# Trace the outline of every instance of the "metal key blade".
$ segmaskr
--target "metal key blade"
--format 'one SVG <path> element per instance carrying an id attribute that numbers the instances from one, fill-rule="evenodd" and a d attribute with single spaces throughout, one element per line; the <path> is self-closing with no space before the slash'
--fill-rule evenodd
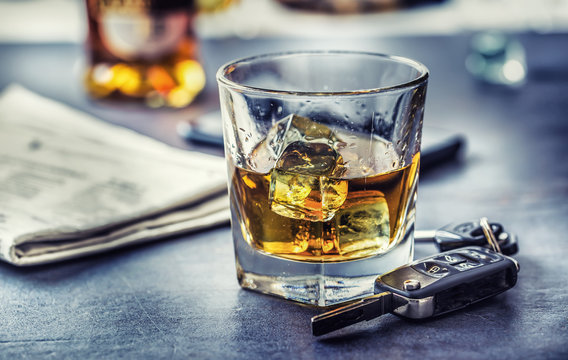
<path id="1" fill-rule="evenodd" d="M 355 303 L 329 311 L 311 318 L 312 332 L 314 336 L 320 336 L 356 323 L 370 320 L 392 311 L 393 309 L 392 293 L 388 292 L 384 292 L 362 299 Z"/>
<path id="2" fill-rule="evenodd" d="M 487 218 L 483 216 L 480 220 L 480 224 L 482 228 L 482 230 L 488 242 L 492 248 L 494 252 L 502 253 L 498 242 L 492 230 Z"/>
<path id="3" fill-rule="evenodd" d="M 426 242 L 430 243 L 431 242 L 435 242 L 436 234 L 436 230 L 415 230 L 414 233 L 414 238 L 415 242 Z"/>

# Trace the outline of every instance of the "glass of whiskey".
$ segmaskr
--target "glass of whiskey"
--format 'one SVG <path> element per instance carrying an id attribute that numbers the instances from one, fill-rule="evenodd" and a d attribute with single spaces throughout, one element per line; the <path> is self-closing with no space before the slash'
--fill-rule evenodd
<path id="1" fill-rule="evenodd" d="M 305 51 L 263 55 L 234 61 L 220 68 L 217 74 L 228 168 L 233 234 L 238 281 L 245 288 L 317 306 L 328 306 L 372 294 L 375 276 L 411 261 L 413 254 L 413 235 L 423 113 L 429 71 L 424 65 L 409 59 L 372 53 L 340 51 Z"/>

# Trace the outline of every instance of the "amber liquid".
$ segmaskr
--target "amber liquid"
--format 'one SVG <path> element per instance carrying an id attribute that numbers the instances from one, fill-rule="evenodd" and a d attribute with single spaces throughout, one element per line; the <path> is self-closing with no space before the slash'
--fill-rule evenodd
<path id="1" fill-rule="evenodd" d="M 89 31 L 86 45 L 87 57 L 87 70 L 85 76 L 85 86 L 88 93 L 94 98 L 120 101 L 131 100 L 144 103 L 152 108 L 167 107 L 181 108 L 190 104 L 205 86 L 205 74 L 202 66 L 198 60 L 198 43 L 193 31 L 193 21 L 195 14 L 194 0 L 169 1 L 167 5 L 160 5 L 159 1 L 134 0 L 128 2 L 117 0 L 88 0 L 87 7 Z"/>
<path id="2" fill-rule="evenodd" d="M 419 152 L 410 164 L 401 168 L 381 174 L 342 179 L 330 179 L 339 192 L 346 192 L 341 205 L 330 215 L 318 220 L 308 217 L 286 216 L 276 200 L 274 176 L 279 176 L 274 169 L 265 174 L 257 173 L 236 167 L 232 176 L 231 190 L 232 202 L 237 208 L 242 233 L 249 245 L 263 252 L 287 259 L 312 262 L 333 262 L 359 259 L 387 252 L 398 239 L 400 230 L 404 225 L 407 204 L 414 192 L 419 161 Z M 303 201 L 313 210 L 321 202 L 322 194 L 313 189 Z M 284 194 L 293 199 L 294 194 Z"/>

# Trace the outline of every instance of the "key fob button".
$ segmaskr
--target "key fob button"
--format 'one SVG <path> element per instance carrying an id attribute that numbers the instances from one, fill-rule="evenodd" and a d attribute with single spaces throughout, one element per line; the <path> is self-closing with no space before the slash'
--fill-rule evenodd
<path id="1" fill-rule="evenodd" d="M 462 254 L 472 259 L 479 261 L 483 263 L 493 263 L 498 261 L 502 259 L 503 258 L 499 255 L 494 253 L 476 251 L 474 250 L 465 250 Z"/>
<path id="2" fill-rule="evenodd" d="M 458 264 L 454 266 L 455 269 L 461 272 L 469 270 L 483 265 L 483 264 L 478 262 L 466 261 L 468 262 L 463 262 Z"/>
<path id="3" fill-rule="evenodd" d="M 437 262 L 427 261 L 411 266 L 416 270 L 426 275 L 438 278 L 443 278 L 449 274 L 449 269 L 443 265 Z"/>
<path id="4" fill-rule="evenodd" d="M 485 249 L 483 255 L 489 258 L 490 259 L 489 262 L 491 263 L 499 261 L 503 259 L 503 257 L 499 254 L 492 251 L 488 249 Z"/>
<path id="5" fill-rule="evenodd" d="M 453 266 L 467 261 L 468 259 L 458 254 L 447 254 L 445 255 L 439 256 L 434 258 L 435 261 L 438 261 L 446 263 L 449 265 Z"/>

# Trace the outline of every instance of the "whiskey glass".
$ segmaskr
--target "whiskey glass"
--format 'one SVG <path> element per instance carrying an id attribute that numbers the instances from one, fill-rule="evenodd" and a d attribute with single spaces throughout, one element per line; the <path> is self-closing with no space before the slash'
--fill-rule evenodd
<path id="1" fill-rule="evenodd" d="M 411 261 L 413 254 L 413 236 L 423 114 L 429 70 L 423 65 L 407 58 L 364 52 L 336 51 L 303 51 L 262 55 L 238 60 L 222 66 L 217 73 L 228 171 L 232 231 L 239 284 L 244 288 L 322 307 L 332 305 L 372 294 L 375 276 Z"/>

